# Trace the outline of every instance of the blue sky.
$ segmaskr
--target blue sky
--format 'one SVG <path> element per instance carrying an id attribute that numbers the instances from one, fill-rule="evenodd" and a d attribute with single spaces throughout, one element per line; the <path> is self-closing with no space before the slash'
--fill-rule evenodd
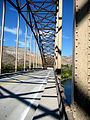
<path id="1" fill-rule="evenodd" d="M 63 0 L 63 17 L 62 22 L 63 20 L 62 25 L 62 56 L 71 56 L 72 54 L 73 40 L 73 0 Z"/>
<path id="2" fill-rule="evenodd" d="M 17 17 L 18 13 L 17 10 L 12 7 L 7 1 L 6 3 L 6 7 L 5 20 L 4 35 L 4 39 L 3 46 L 11 46 L 15 47 L 16 46 L 17 32 L 17 23 L 18 15 Z M 20 19 L 19 32 L 19 42 L 18 46 L 22 48 L 26 47 L 25 46 L 25 32 L 26 24 L 22 17 L 20 15 Z M 30 28 L 31 27 L 27 26 L 28 31 L 27 32 L 27 49 L 30 49 L 30 35 L 31 33 Z M 2 19 L 1 21 L 2 15 L 2 6 L 3 0 L 0 0 L 0 7 L 1 5 L 0 10 L 0 37 L 1 35 L 1 25 Z M 34 45 L 33 43 L 32 45 L 32 51 L 34 50 L 33 47 L 34 49 Z M 33 40 L 32 38 L 32 44 L 33 42 L 34 40 L 34 36 L 32 36 Z M 39 54 L 39 49 L 38 52 Z M 35 43 L 36 45 L 36 42 Z"/>
<path id="3" fill-rule="evenodd" d="M 71 56 L 72 54 L 73 34 L 73 0 L 63 0 L 63 16 L 62 31 L 62 56 Z M 7 2 L 6 8 L 5 25 L 4 32 L 5 30 L 4 35 L 4 41 L 3 45 L 6 46 L 14 46 L 15 48 L 16 44 L 16 35 L 17 31 L 16 33 L 17 29 L 17 14 L 18 14 L 16 10 Z M 20 17 L 20 21 L 19 36 L 19 47 L 24 47 L 25 37 L 25 22 L 22 17 Z M 27 42 L 27 49 L 31 48 L 30 47 L 30 32 L 31 32 L 28 26 Z M 2 10 L 2 4 L 3 0 L 0 0 L 0 37 L 1 35 L 1 26 Z M 33 44 L 32 46 L 32 52 L 33 50 Z"/>

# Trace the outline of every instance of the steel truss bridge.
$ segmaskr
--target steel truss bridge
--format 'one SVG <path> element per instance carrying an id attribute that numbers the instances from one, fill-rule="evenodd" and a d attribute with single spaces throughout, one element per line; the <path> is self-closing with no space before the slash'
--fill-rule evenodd
<path id="1" fill-rule="evenodd" d="M 31 1 L 26 0 L 26 2 L 22 5 L 20 5 L 20 1 L 16 0 L 16 2 L 14 2 L 11 0 L 6 0 L 16 9 L 17 9 L 18 12 L 23 18 L 26 22 L 27 26 L 28 24 L 30 28 L 33 33 L 36 40 L 41 54 L 43 65 L 43 66 L 50 65 L 50 64 L 53 65 L 54 61 L 54 51 L 55 35 L 55 25 L 56 19 L 55 21 L 56 17 L 56 0 L 42 0 L 44 1 L 39 0 L 35 1 L 37 0 L 29 0 Z"/>
<path id="2" fill-rule="evenodd" d="M 62 7 L 63 1 L 61 0 L 24 0 L 26 1 L 20 0 L 3 0 L 2 21 L 1 35 L 0 54 L 0 73 L 2 73 L 2 68 L 3 48 L 4 27 L 5 19 L 5 14 L 7 2 L 15 9 L 18 11 L 17 30 L 16 50 L 15 63 L 15 72 L 17 72 L 18 62 L 18 51 L 19 31 L 19 25 L 20 17 L 21 15 L 26 24 L 25 37 L 25 41 L 24 62 L 24 72 L 26 69 L 26 51 L 27 31 L 27 25 L 29 26 L 31 31 L 30 48 L 30 54 L 31 56 L 32 38 L 32 33 L 34 36 L 34 50 L 33 57 L 34 55 L 33 64 L 33 68 L 42 68 L 53 67 L 54 69 L 55 75 L 54 80 L 56 76 L 56 82 L 59 99 L 58 98 L 59 103 L 59 107 L 61 115 L 62 119 L 65 120 L 65 113 L 63 117 L 62 111 L 64 111 L 60 108 L 60 104 L 64 109 L 62 97 L 61 95 L 62 91 L 60 91 L 61 71 L 61 53 L 62 33 Z M 84 120 L 89 120 L 90 118 L 90 66 L 90 0 L 73 0 L 73 51 L 73 55 L 72 70 L 73 68 L 72 77 L 72 107 L 73 117 L 77 120 L 83 119 Z M 37 56 L 35 59 L 35 39 L 36 40 L 40 53 L 40 55 L 38 60 L 37 60 Z M 0 87 L 3 91 L 10 94 L 14 97 L 14 94 L 8 90 L 2 87 L 5 86 L 9 83 L 5 84 L 2 84 Z M 29 103 L 24 100 L 20 97 L 16 95 L 15 94 L 15 98 L 16 98 L 20 101 L 24 102 L 28 105 Z M 45 71 L 45 73 L 43 72 L 45 79 L 45 83 L 48 78 L 49 78 L 48 71 Z M 31 57 L 29 57 L 29 71 L 31 68 Z M 30 74 L 24 73 L 27 75 L 23 77 L 26 78 L 26 76 L 28 77 L 32 76 L 32 74 L 28 75 Z M 42 108 L 42 110 L 49 111 L 50 114 L 52 112 L 42 107 L 40 109 Z M 40 74 L 37 74 L 36 78 L 39 77 L 43 77 L 39 75 L 41 74 L 42 76 L 41 72 Z M 39 62 L 41 61 L 40 66 L 38 66 L 38 61 L 39 59 Z M 18 82 L 19 81 L 24 78 L 23 78 L 18 78 Z M 13 80 L 13 82 L 17 82 L 17 80 Z M 36 105 L 31 107 L 36 108 Z M 34 62 L 35 60 L 36 58 L 36 62 L 35 64 Z M 31 80 L 29 84 L 32 84 Z M 6 96 L 2 96 L 2 98 L 4 97 L 8 97 Z M 54 74 L 52 71 L 53 75 L 51 74 L 52 77 Z M 50 86 L 46 88 L 46 89 L 51 87 Z M 56 114 L 54 116 L 56 119 Z M 24 80 L 22 83 L 25 82 Z M 39 84 L 41 83 L 36 83 Z"/>

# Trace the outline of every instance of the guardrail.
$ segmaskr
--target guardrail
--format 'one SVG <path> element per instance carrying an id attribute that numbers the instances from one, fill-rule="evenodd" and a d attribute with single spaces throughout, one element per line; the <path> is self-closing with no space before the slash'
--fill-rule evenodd
<path id="1" fill-rule="evenodd" d="M 55 71 L 54 74 L 55 74 L 56 88 L 57 94 L 58 104 L 60 117 L 60 120 L 68 120 L 68 118 L 65 110 L 63 98 L 62 99 L 61 93 L 64 91 L 61 89 L 61 85 L 60 81 L 56 75 Z"/>

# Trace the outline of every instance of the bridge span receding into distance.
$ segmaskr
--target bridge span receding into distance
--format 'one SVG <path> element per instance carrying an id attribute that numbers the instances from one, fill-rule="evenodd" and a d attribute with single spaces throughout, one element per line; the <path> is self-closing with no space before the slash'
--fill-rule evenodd
<path id="1" fill-rule="evenodd" d="M 63 88 L 61 84 L 61 74 L 62 70 L 61 66 L 62 44 L 62 18 L 63 0 L 15 0 L 17 1 L 11 0 L 0 0 L 0 17 L 1 15 L 0 21 L 2 21 L 0 28 L 0 33 L 1 37 L 0 42 L 0 120 L 12 120 L 10 119 L 19 120 L 23 120 L 38 119 L 45 120 L 49 119 L 56 120 L 54 119 L 67 120 L 67 119 L 74 120 L 72 119 L 78 120 L 82 119 L 83 120 L 90 120 L 90 0 L 73 0 L 73 42 L 72 71 L 72 104 L 69 110 L 65 109 L 68 108 L 64 101 L 63 96 Z M 6 31 L 9 31 L 9 33 L 13 34 L 9 40 L 4 38 L 8 38 L 8 34 L 5 34 Z M 4 26 L 11 24 L 11 28 Z M 21 27 L 24 26 L 24 32 L 22 32 Z M 15 38 L 14 34 L 16 36 L 16 40 Z M 14 28 L 12 27 L 17 26 Z"/>
<path id="2" fill-rule="evenodd" d="M 51 120 L 54 119 L 60 119 L 58 104 L 57 98 L 56 85 L 55 79 L 54 72 L 53 70 L 40 70 L 38 71 L 26 72 L 10 74 L 6 75 L 2 75 L 0 78 L 0 120 L 24 120 L 39 119 L 43 120 L 47 119 Z"/>

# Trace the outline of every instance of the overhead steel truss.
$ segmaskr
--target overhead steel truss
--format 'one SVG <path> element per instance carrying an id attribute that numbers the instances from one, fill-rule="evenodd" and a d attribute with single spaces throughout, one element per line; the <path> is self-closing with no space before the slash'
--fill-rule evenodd
<path id="1" fill-rule="evenodd" d="M 17 10 L 21 15 L 26 22 L 28 24 L 32 31 L 39 47 L 39 49 L 41 54 L 43 65 L 50 64 L 50 63 L 53 64 L 53 60 L 51 59 L 52 58 L 54 57 L 54 51 L 55 35 L 55 25 L 56 9 L 56 1 L 58 0 L 26 0 L 24 4 L 20 6 L 19 5 L 19 0 L 17 0 L 13 2 L 13 0 L 7 0 L 13 7 L 17 9 Z M 25 13 L 28 13 L 28 19 L 26 18 Z M 47 60 L 47 55 L 48 56 L 49 56 L 50 59 L 49 60 Z M 51 58 L 50 58 L 50 57 L 51 56 Z"/>

